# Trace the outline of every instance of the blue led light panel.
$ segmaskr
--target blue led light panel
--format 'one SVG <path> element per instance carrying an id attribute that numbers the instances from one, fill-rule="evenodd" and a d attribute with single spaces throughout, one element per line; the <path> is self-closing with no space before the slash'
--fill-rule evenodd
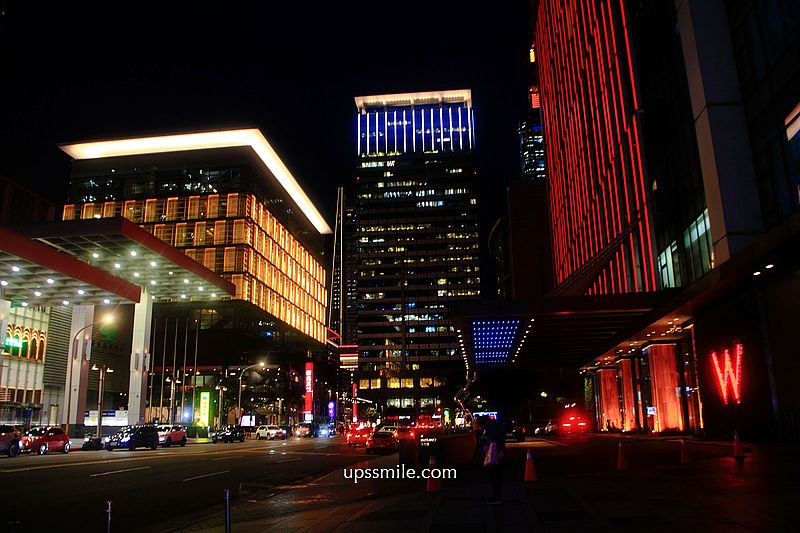
<path id="1" fill-rule="evenodd" d="M 494 364 L 507 363 L 511 348 L 514 343 L 521 321 L 517 319 L 501 320 L 472 321 L 472 337 L 474 358 L 476 364 Z"/>

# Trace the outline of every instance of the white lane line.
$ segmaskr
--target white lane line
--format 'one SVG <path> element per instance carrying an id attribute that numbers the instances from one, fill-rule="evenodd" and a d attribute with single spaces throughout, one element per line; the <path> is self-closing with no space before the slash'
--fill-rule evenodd
<path id="1" fill-rule="evenodd" d="M 222 457 L 214 459 L 209 460 L 211 461 L 222 461 L 244 457 L 243 455 L 236 455 L 234 456 L 226 457 Z"/>
<path id="2" fill-rule="evenodd" d="M 227 470 L 223 470 L 225 471 L 216 472 L 188 478 L 181 480 L 184 482 L 190 481 L 203 478 L 229 473 L 231 471 Z"/>
<path id="3" fill-rule="evenodd" d="M 291 462 L 298 461 L 302 460 L 299 458 L 296 458 L 292 459 L 288 459 L 280 461 L 277 461 L 276 464 L 281 464 Z"/>
<path id="4" fill-rule="evenodd" d="M 97 477 L 115 474 L 133 471 L 137 471 L 141 470 L 150 469 L 150 466 L 146 466 L 144 467 L 140 467 L 124 469 L 106 472 L 100 473 L 92 474 L 88 477 Z"/>

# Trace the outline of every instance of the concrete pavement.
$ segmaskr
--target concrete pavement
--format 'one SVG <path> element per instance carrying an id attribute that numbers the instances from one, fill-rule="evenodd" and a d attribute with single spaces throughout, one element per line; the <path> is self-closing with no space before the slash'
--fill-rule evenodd
<path id="1" fill-rule="evenodd" d="M 749 444 L 749 456 L 740 467 L 726 449 L 693 442 L 691 449 L 696 459 L 689 465 L 679 465 L 675 442 L 641 443 L 638 458 L 644 458 L 649 447 L 652 456 L 663 458 L 660 465 L 633 461 L 631 471 L 615 471 L 612 460 L 601 461 L 596 469 L 582 473 L 554 473 L 549 463 L 573 456 L 576 462 L 582 454 L 613 454 L 615 441 L 594 440 L 590 443 L 577 441 L 539 440 L 509 447 L 511 460 L 506 464 L 502 505 L 491 506 L 486 503 L 489 487 L 485 472 L 478 466 L 459 468 L 457 481 L 445 481 L 442 493 L 425 494 L 423 481 L 361 480 L 357 485 L 337 471 L 303 484 L 240 501 L 233 508 L 234 532 L 282 531 L 286 533 L 337 531 L 363 532 L 454 531 L 544 531 L 551 532 L 584 531 L 800 531 L 796 510 L 800 504 L 800 449 Z M 515 450 L 524 451 L 527 446 L 534 447 L 539 471 L 548 473 L 534 483 L 522 483 L 522 461 L 515 457 Z M 178 531 L 207 532 L 225 531 L 221 506 L 219 512 Z M 370 467 L 391 467 L 397 464 L 397 454 L 369 460 Z"/>

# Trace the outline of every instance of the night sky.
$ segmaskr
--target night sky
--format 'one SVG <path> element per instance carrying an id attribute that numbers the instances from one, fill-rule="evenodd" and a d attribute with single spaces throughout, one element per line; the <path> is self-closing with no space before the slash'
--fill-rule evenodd
<path id="1" fill-rule="evenodd" d="M 508 2 L 297 2 L 288 7 L 282 2 L 263 2 L 265 7 L 231 7 L 224 1 L 211 8 L 188 3 L 182 8 L 130 2 L 128 7 L 89 9 L 76 2 L 5 2 L 0 22 L 1 82 L 0 95 L 0 172 L 59 202 L 64 199 L 70 159 L 55 146 L 61 142 L 241 126 L 259 126 L 326 217 L 333 223 L 336 186 L 353 181 L 355 154 L 354 96 L 395 92 L 472 88 L 475 109 L 478 166 L 485 226 L 500 212 L 506 182 L 519 174 L 517 125 L 526 113 L 527 59 L 531 35 L 529 7 L 527 0 Z"/>

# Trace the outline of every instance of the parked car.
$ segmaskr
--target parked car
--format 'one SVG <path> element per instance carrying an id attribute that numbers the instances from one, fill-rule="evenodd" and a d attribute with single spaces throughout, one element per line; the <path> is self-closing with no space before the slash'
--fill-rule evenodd
<path id="1" fill-rule="evenodd" d="M 518 442 L 522 442 L 525 440 L 526 430 L 524 426 L 513 421 L 509 421 L 506 426 L 505 429 L 506 434 L 505 435 L 507 440 L 514 440 Z"/>
<path id="2" fill-rule="evenodd" d="M 96 437 L 96 434 L 92 433 L 85 436 L 81 449 L 85 451 L 89 451 L 100 450 L 105 447 L 104 439 L 101 437 Z"/>
<path id="3" fill-rule="evenodd" d="M 311 423 L 302 423 L 297 425 L 295 433 L 297 437 L 309 438 L 315 436 L 316 432 L 316 425 Z"/>
<path id="4" fill-rule="evenodd" d="M 364 445 L 372 433 L 372 429 L 368 427 L 360 427 L 357 425 L 353 425 L 346 431 L 346 443 L 350 446 L 355 446 Z"/>
<path id="5" fill-rule="evenodd" d="M 399 440 L 392 431 L 381 431 L 376 432 L 369 437 L 366 442 L 366 452 L 369 453 L 394 452 L 399 450 Z"/>
<path id="6" fill-rule="evenodd" d="M 557 430 L 556 426 L 551 420 L 547 420 L 549 421 L 543 426 L 537 427 L 534 432 L 535 435 L 540 436 L 550 435 L 554 434 Z"/>
<path id="7" fill-rule="evenodd" d="M 271 440 L 274 439 L 286 439 L 287 437 L 286 431 L 282 428 L 276 425 L 262 425 L 257 428 L 255 433 L 258 440 L 265 439 Z"/>
<path id="8" fill-rule="evenodd" d="M 182 447 L 187 444 L 186 428 L 179 425 L 164 425 L 158 427 L 159 440 L 159 444 L 164 447 L 170 447 L 171 445 L 176 444 Z"/>
<path id="9" fill-rule="evenodd" d="M 60 451 L 68 454 L 71 448 L 70 439 L 60 427 L 37 427 L 26 432 L 22 437 L 22 451 L 29 451 L 39 455 L 43 455 L 51 451 L 55 452 Z"/>
<path id="10" fill-rule="evenodd" d="M 21 434 L 15 427 L 8 425 L 0 425 L 0 453 L 4 453 L 11 457 L 17 456 L 21 451 Z"/>
<path id="11" fill-rule="evenodd" d="M 157 449 L 159 445 L 159 434 L 156 426 L 152 425 L 138 425 L 136 426 L 127 426 L 118 432 L 104 439 L 105 448 L 110 451 L 116 448 L 126 448 L 133 452 L 138 447 L 148 447 L 153 450 Z"/>
<path id="12" fill-rule="evenodd" d="M 218 441 L 231 443 L 237 440 L 241 442 L 245 442 L 245 430 L 240 426 L 234 426 L 225 426 L 215 432 L 211 433 L 212 442 L 217 443 Z"/>

